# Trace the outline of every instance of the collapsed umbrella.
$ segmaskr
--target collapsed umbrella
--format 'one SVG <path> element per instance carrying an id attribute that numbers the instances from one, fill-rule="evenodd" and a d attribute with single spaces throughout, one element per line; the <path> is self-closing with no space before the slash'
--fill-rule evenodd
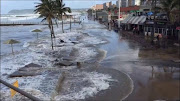
<path id="1" fill-rule="evenodd" d="M 38 32 L 43 32 L 39 29 L 35 29 L 31 32 L 36 32 L 37 34 L 37 39 L 38 37 Z"/>
<path id="2" fill-rule="evenodd" d="M 6 41 L 5 40 L 4 44 L 11 44 L 12 50 L 13 55 L 14 54 L 13 49 L 13 44 L 15 44 L 20 43 L 20 42 L 16 40 L 11 39 Z"/>

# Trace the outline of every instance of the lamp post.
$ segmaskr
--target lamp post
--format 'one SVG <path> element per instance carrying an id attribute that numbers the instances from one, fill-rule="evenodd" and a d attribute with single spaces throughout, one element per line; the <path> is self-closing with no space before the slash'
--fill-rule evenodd
<path id="1" fill-rule="evenodd" d="M 96 0 L 94 0 L 95 4 L 95 21 L 96 19 L 96 12 L 97 8 L 96 7 Z"/>
<path id="2" fill-rule="evenodd" d="M 153 41 L 154 39 L 154 37 L 156 25 L 155 21 L 156 23 L 156 10 L 154 10 L 154 17 L 153 21 L 154 23 L 151 34 L 151 42 L 154 43 Z M 154 0 L 153 3 L 153 7 L 156 8 L 156 6 L 157 0 Z"/>
<path id="3" fill-rule="evenodd" d="M 121 0 L 118 0 L 118 5 L 119 3 L 118 7 L 119 5 L 119 9 L 118 20 L 118 28 L 120 28 L 120 8 Z"/>
<path id="4" fill-rule="evenodd" d="M 71 30 L 71 17 L 74 15 L 70 15 L 70 32 Z"/>

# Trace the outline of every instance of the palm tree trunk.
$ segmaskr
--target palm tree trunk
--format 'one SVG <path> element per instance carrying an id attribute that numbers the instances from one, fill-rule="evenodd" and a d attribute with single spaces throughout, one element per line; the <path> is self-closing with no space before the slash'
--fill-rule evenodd
<path id="1" fill-rule="evenodd" d="M 53 37 L 51 33 L 51 42 L 52 50 L 54 50 L 53 45 Z"/>
<path id="2" fill-rule="evenodd" d="M 62 31 L 64 34 L 63 23 L 63 15 L 61 15 L 62 25 Z"/>
<path id="3" fill-rule="evenodd" d="M 55 35 L 53 25 L 52 26 L 53 38 L 55 38 Z"/>
<path id="4" fill-rule="evenodd" d="M 71 16 L 70 18 L 70 32 L 71 30 Z"/>
<path id="5" fill-rule="evenodd" d="M 170 18 L 170 12 L 168 10 L 167 14 L 168 20 L 171 21 Z"/>
<path id="6" fill-rule="evenodd" d="M 54 30 L 53 25 L 52 19 L 51 21 L 51 25 L 52 37 L 55 38 Z"/>
<path id="7" fill-rule="evenodd" d="M 53 38 L 52 29 L 50 24 L 49 22 L 48 26 L 50 30 L 51 36 L 51 42 L 52 50 L 54 50 L 53 45 Z"/>

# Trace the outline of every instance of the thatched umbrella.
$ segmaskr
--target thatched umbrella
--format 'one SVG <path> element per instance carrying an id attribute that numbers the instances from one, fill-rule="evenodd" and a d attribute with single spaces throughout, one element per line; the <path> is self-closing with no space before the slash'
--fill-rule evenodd
<path id="1" fill-rule="evenodd" d="M 35 29 L 31 32 L 36 32 L 37 34 L 37 40 L 38 38 L 38 32 L 43 32 L 39 29 Z"/>
<path id="2" fill-rule="evenodd" d="M 16 40 L 11 39 L 6 41 L 5 40 L 4 44 L 11 44 L 12 50 L 12 54 L 14 54 L 13 49 L 13 44 L 15 44 L 20 43 L 20 42 Z"/>

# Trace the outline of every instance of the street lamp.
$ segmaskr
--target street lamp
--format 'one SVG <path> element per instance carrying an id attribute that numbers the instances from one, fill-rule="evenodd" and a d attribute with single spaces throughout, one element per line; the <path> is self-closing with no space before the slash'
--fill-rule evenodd
<path id="1" fill-rule="evenodd" d="M 118 20 L 118 28 L 120 28 L 120 8 L 121 0 L 118 0 L 118 5 L 119 3 L 118 7 L 119 5 L 119 9 Z"/>
<path id="2" fill-rule="evenodd" d="M 95 20 L 96 18 L 96 9 L 97 11 L 96 4 L 96 0 L 94 0 L 95 4 Z"/>

